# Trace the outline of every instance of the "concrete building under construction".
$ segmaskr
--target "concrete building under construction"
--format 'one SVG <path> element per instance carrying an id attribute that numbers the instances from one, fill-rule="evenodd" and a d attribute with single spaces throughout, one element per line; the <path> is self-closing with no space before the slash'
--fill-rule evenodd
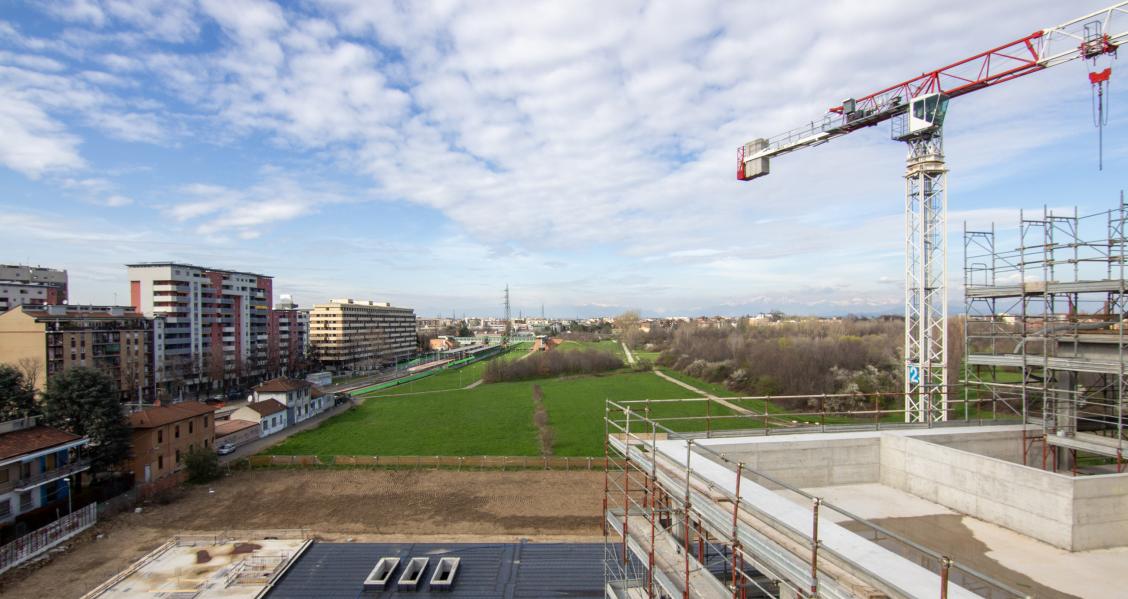
<path id="1" fill-rule="evenodd" d="M 1128 586 L 1128 572 L 1112 564 L 1128 563 L 1128 474 L 1125 459 L 1125 290 L 1124 267 L 1128 206 L 1122 201 L 1116 209 L 1085 217 L 1049 212 L 1023 216 L 1015 236 L 980 230 L 965 232 L 966 380 L 944 393 L 949 399 L 946 418 L 908 424 L 895 409 L 835 414 L 823 410 L 790 415 L 771 408 L 771 398 L 705 398 L 606 402 L 607 472 L 605 485 L 606 587 L 607 597 L 989 597 L 1113 596 Z M 1016 249 L 1000 250 L 1013 238 Z"/>

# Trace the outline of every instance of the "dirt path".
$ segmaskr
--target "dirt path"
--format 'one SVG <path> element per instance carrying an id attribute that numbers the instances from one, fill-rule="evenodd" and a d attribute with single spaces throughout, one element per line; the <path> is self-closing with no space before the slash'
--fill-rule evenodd
<path id="1" fill-rule="evenodd" d="M 718 403 L 730 409 L 739 414 L 746 415 L 755 415 L 752 411 L 721 398 L 689 384 L 674 378 L 658 370 L 654 370 L 653 373 L 670 382 L 694 392 Z"/>
<path id="2" fill-rule="evenodd" d="M 625 342 L 621 341 L 621 345 L 624 351 L 629 365 L 636 365 L 636 360 L 633 354 Z"/>
<path id="3" fill-rule="evenodd" d="M 237 473 L 209 487 L 193 487 L 181 498 L 167 505 L 147 505 L 141 514 L 127 513 L 99 524 L 49 562 L 0 577 L 0 595 L 7 598 L 79 597 L 177 533 L 264 528 L 304 528 L 326 539 L 425 541 L 511 541 L 523 538 L 544 541 L 602 541 L 600 516 L 603 476 L 600 472 L 520 471 L 498 472 L 355 470 L 315 471 L 289 470 L 262 470 Z"/>

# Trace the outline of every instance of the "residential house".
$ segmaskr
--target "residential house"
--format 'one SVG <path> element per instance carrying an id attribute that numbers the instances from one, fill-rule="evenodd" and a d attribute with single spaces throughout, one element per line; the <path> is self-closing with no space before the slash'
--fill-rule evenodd
<path id="1" fill-rule="evenodd" d="M 265 382 L 253 388 L 253 403 L 273 399 L 284 405 L 287 412 L 287 425 L 296 424 L 324 411 L 333 405 L 328 397 L 314 397 L 312 392 L 315 386 L 308 381 L 284 377 L 280 377 Z"/>
<path id="2" fill-rule="evenodd" d="M 21 419 L 0 423 L 0 525 L 8 524 L 20 516 L 53 503 L 65 501 L 69 494 L 71 477 L 89 469 L 89 462 L 81 457 L 81 450 L 88 442 L 87 438 L 50 427 L 37 425 L 35 416 Z"/>
<path id="3" fill-rule="evenodd" d="M 217 407 L 197 402 L 182 402 L 174 404 L 158 406 L 130 414 L 129 423 L 132 428 L 132 452 L 129 462 L 129 468 L 133 473 L 138 484 L 152 483 L 176 474 L 181 470 L 184 457 L 195 448 L 212 449 L 215 441 L 214 412 Z"/>
<path id="4" fill-rule="evenodd" d="M 288 424 L 287 406 L 274 399 L 264 399 L 266 400 L 252 402 L 235 410 L 231 415 L 231 419 L 251 422 L 258 425 L 258 437 L 265 437 L 284 429 Z"/>

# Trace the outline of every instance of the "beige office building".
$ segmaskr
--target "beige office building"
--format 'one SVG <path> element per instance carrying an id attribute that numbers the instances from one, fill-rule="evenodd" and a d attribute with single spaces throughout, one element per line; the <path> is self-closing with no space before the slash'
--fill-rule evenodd
<path id="1" fill-rule="evenodd" d="M 309 338 L 311 355 L 320 361 L 326 368 L 339 372 L 351 370 L 371 370 L 413 355 L 416 348 L 416 321 L 414 310 L 410 308 L 394 307 L 387 303 L 348 299 L 334 299 L 328 303 L 316 305 L 310 313 Z"/>

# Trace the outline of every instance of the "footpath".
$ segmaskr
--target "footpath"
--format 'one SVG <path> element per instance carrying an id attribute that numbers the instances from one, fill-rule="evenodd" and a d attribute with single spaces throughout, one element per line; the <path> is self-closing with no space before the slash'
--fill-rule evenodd
<path id="1" fill-rule="evenodd" d="M 755 415 L 752 411 L 728 401 L 725 399 L 709 393 L 694 386 L 672 377 L 658 370 L 653 370 L 654 374 L 672 383 L 694 392 L 716 402 L 721 405 L 726 407 L 741 415 Z"/>

